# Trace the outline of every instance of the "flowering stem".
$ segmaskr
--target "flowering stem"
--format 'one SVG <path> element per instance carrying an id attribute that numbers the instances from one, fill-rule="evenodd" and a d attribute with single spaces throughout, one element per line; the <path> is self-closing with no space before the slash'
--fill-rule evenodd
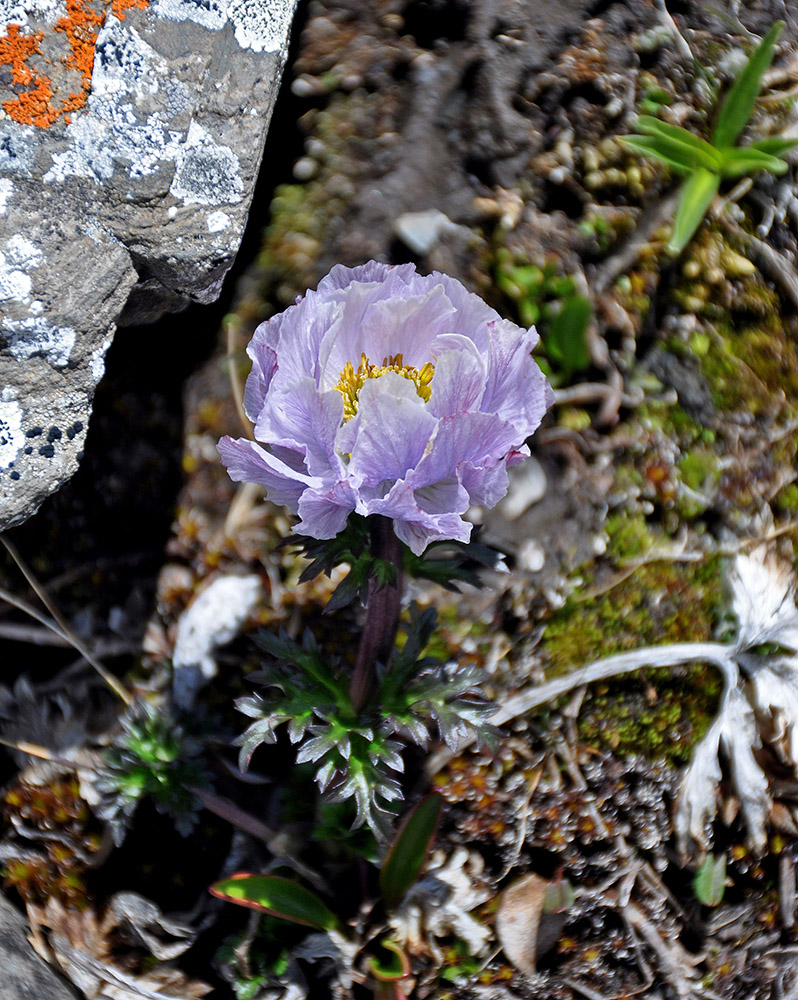
<path id="1" fill-rule="evenodd" d="M 349 692 L 352 705 L 357 714 L 361 711 L 373 693 L 376 677 L 375 667 L 377 662 L 387 664 L 393 649 L 399 618 L 402 584 L 402 546 L 394 531 L 391 520 L 382 516 L 376 516 L 371 527 L 371 550 L 374 557 L 390 563 L 397 569 L 394 580 L 381 587 L 373 577 L 369 580 L 365 622 L 357 658 L 350 685 Z"/>

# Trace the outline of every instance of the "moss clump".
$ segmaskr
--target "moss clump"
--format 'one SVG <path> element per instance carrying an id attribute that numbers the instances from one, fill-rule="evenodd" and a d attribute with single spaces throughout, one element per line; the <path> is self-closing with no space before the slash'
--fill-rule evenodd
<path id="1" fill-rule="evenodd" d="M 669 642 L 706 640 L 711 636 L 721 608 L 722 591 L 719 560 L 713 557 L 700 564 L 653 563 L 642 567 L 610 591 L 591 601 L 579 601 L 578 595 L 553 614 L 546 627 L 542 643 L 551 674 L 561 674 L 599 658 L 645 646 Z M 590 687 L 581 713 L 580 732 L 584 740 L 621 753 L 637 753 L 666 758 L 675 763 L 683 761 L 694 743 L 702 736 L 714 715 L 721 682 L 710 668 L 692 667 L 677 671 L 645 671 L 640 677 L 622 679 Z"/>
<path id="2" fill-rule="evenodd" d="M 655 541 L 654 536 L 647 524 L 643 515 L 631 515 L 620 513 L 609 516 L 605 524 L 605 530 L 608 537 L 607 554 L 622 562 L 640 557 L 652 548 Z"/>
<path id="3" fill-rule="evenodd" d="M 701 360 L 701 369 L 710 386 L 715 404 L 719 409 L 727 411 L 746 411 L 754 414 L 771 413 L 785 397 L 791 410 L 795 408 L 790 401 L 798 399 L 798 345 L 784 329 L 777 312 L 754 324 L 734 325 L 721 322 L 714 327 L 713 347 Z"/>
<path id="4" fill-rule="evenodd" d="M 598 685 L 585 700 L 580 717 L 578 731 L 582 741 L 623 755 L 640 754 L 650 759 L 666 759 L 670 764 L 681 765 L 688 762 L 693 748 L 707 730 L 716 712 L 722 684 L 717 672 L 703 665 L 673 671 L 663 670 L 642 671 L 638 678 L 621 680 L 611 685 Z"/>

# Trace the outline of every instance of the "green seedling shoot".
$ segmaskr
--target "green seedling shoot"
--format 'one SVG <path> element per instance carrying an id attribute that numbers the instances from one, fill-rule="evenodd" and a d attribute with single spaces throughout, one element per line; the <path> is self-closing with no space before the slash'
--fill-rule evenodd
<path id="1" fill-rule="evenodd" d="M 689 242 L 706 214 L 722 180 L 765 171 L 780 175 L 787 171 L 788 165 L 782 156 L 798 145 L 798 139 L 788 139 L 775 136 L 758 140 L 746 145 L 735 144 L 749 120 L 762 85 L 762 78 L 772 62 L 775 45 L 784 27 L 784 22 L 776 22 L 754 51 L 729 91 L 721 107 L 709 142 L 685 129 L 648 115 L 639 116 L 636 126 L 642 134 L 624 137 L 624 143 L 643 155 L 660 160 L 685 177 L 680 192 L 668 251 L 678 256 Z"/>

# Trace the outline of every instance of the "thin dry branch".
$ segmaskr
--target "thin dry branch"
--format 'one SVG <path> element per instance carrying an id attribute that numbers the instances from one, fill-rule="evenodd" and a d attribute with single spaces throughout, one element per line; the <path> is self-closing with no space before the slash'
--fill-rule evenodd
<path id="1" fill-rule="evenodd" d="M 0 535 L 0 540 L 39 599 L 52 616 L 53 622 L 36 612 L 33 608 L 4 590 L 0 590 L 0 598 L 28 614 L 69 642 L 97 672 L 110 689 L 127 705 L 132 704 L 132 696 L 115 676 L 111 674 L 71 629 L 68 624 L 11 542 L 4 535 Z"/>

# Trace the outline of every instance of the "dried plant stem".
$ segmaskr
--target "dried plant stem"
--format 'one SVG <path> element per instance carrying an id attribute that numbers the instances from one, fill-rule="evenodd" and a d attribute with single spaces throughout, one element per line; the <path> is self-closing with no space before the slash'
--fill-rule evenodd
<path id="1" fill-rule="evenodd" d="M 402 585 L 402 550 L 401 543 L 394 531 L 392 522 L 387 518 L 377 515 L 372 526 L 372 555 L 394 565 L 396 572 L 395 580 L 380 588 L 373 578 L 369 581 L 365 622 L 357 658 L 349 689 L 350 697 L 355 712 L 359 713 L 373 694 L 376 678 L 376 666 L 378 662 L 387 664 L 393 650 L 399 619 Z"/>
<path id="2" fill-rule="evenodd" d="M 70 643 L 97 672 L 110 689 L 128 706 L 133 702 L 132 697 L 119 680 L 108 671 L 74 633 L 37 579 L 19 554 L 15 547 L 4 535 L 0 535 L 0 540 L 39 599 L 52 617 L 52 621 L 39 613 L 25 602 L 4 590 L 0 590 L 0 599 L 23 611 Z"/>
<path id="3" fill-rule="evenodd" d="M 723 674 L 727 687 L 737 682 L 737 669 L 732 658 L 736 648 L 733 644 L 707 642 L 675 643 L 643 648 L 592 662 L 584 667 L 540 685 L 523 690 L 505 701 L 488 720 L 490 724 L 499 726 L 541 705 L 584 685 L 633 672 L 643 668 L 668 668 L 698 662 L 710 663 L 719 668 Z M 433 755 L 427 765 L 428 773 L 433 774 L 447 763 L 454 755 L 446 748 Z M 459 751 L 474 742 L 474 737 L 469 737 L 460 744 Z"/>

